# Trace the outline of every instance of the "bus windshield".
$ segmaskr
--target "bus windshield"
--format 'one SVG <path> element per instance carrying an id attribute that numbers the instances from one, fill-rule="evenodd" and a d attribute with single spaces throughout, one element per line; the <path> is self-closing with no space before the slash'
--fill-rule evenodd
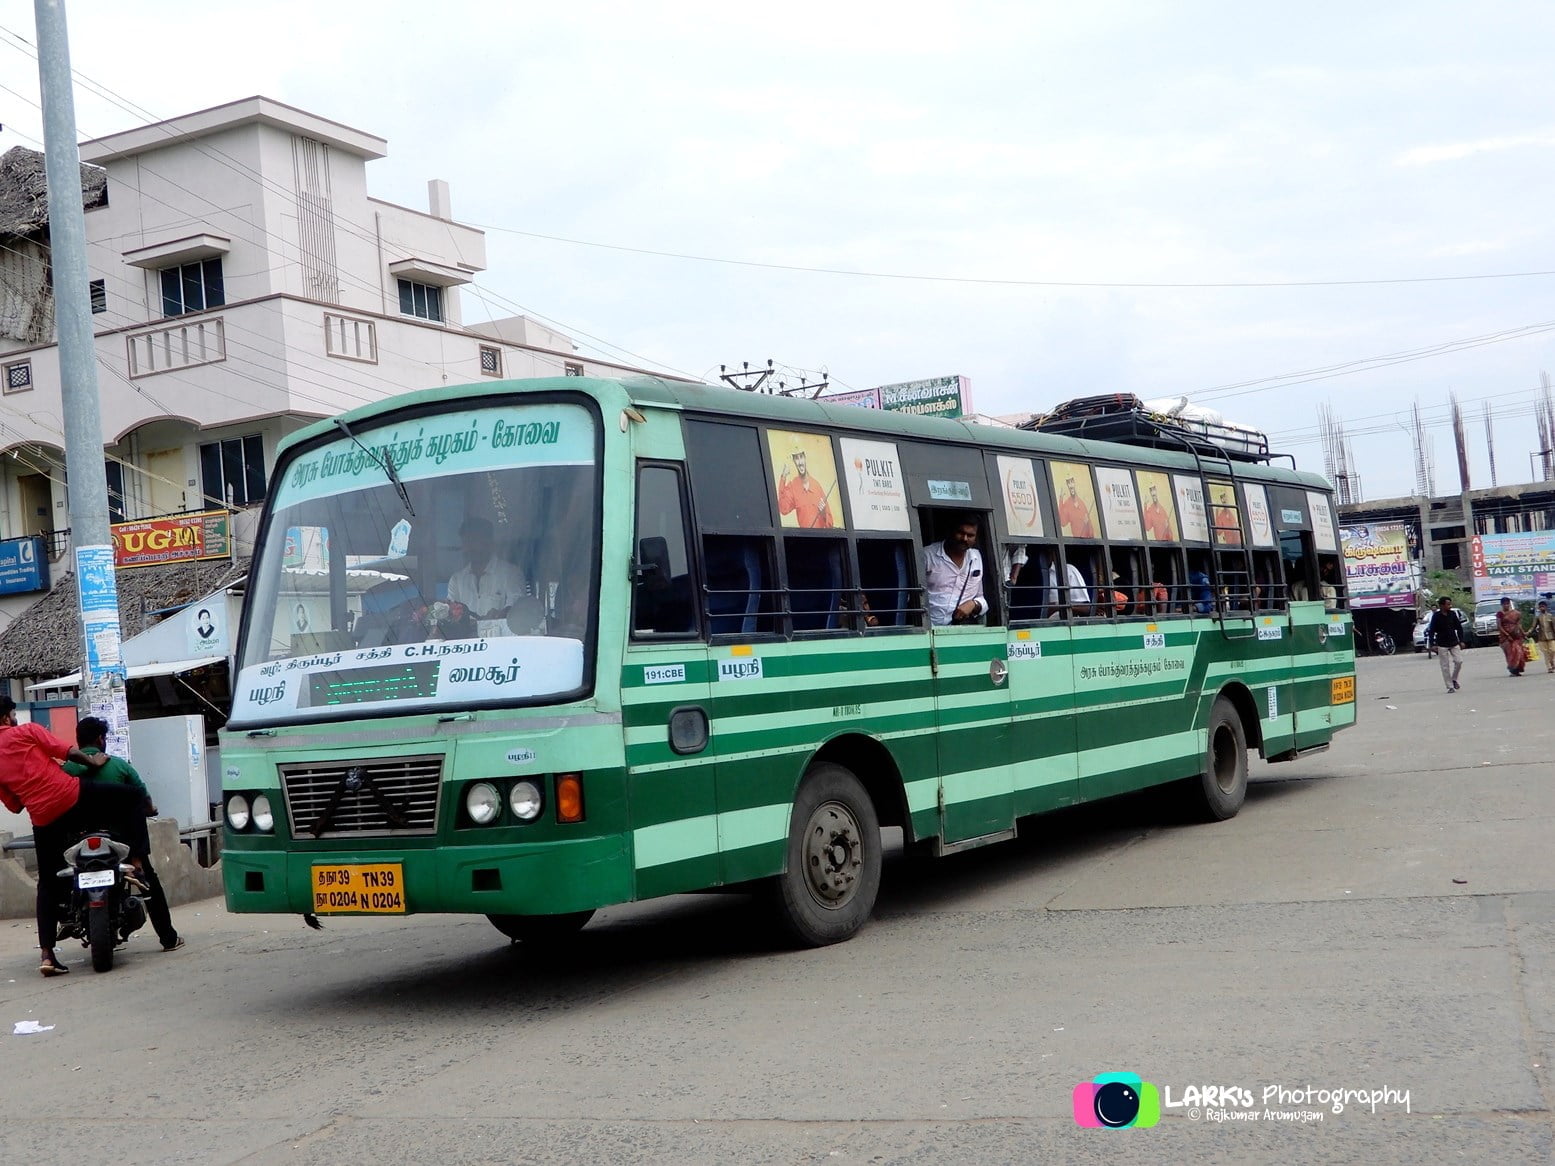
<path id="1" fill-rule="evenodd" d="M 597 427 L 591 412 L 576 404 L 518 403 L 436 413 L 360 430 L 342 428 L 340 438 L 301 449 L 279 467 L 244 614 L 243 645 L 231 716 L 234 725 L 411 711 L 554 701 L 582 696 L 589 688 L 599 529 Z"/>

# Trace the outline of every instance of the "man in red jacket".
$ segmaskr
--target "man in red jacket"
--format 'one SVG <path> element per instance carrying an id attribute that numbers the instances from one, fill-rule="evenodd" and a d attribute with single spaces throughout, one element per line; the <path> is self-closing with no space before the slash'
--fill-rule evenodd
<path id="1" fill-rule="evenodd" d="M 42 975 L 65 975 L 69 969 L 55 957 L 54 948 L 58 935 L 58 910 L 63 894 L 57 874 L 63 863 L 63 851 L 74 836 L 93 829 L 105 829 L 130 847 L 132 858 L 144 857 L 149 851 L 149 838 L 138 793 L 129 786 L 104 784 L 69 776 L 59 763 L 70 759 L 94 772 L 109 761 L 107 753 L 88 754 L 67 744 L 36 723 L 17 724 L 14 700 L 0 695 L 0 802 L 13 812 L 27 811 L 34 827 L 34 846 L 38 864 L 37 917 Z"/>

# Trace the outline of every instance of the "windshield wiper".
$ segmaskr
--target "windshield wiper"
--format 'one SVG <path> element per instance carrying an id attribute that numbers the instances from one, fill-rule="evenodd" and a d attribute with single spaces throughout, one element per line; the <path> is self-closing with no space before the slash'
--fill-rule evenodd
<path id="1" fill-rule="evenodd" d="M 390 450 L 387 446 L 383 449 L 381 458 L 362 443 L 351 431 L 341 417 L 335 417 L 334 424 L 381 468 L 394 488 L 404 508 L 412 517 L 416 516 L 406 488 L 399 476 Z"/>

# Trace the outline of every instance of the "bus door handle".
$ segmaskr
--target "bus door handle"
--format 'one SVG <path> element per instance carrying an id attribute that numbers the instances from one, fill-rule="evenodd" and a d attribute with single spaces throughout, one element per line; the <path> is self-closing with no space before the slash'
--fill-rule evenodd
<path id="1" fill-rule="evenodd" d="M 708 745 L 710 738 L 710 722 L 706 709 L 695 705 L 683 705 L 671 710 L 668 720 L 668 740 L 671 750 L 679 755 L 689 755 L 702 752 Z"/>

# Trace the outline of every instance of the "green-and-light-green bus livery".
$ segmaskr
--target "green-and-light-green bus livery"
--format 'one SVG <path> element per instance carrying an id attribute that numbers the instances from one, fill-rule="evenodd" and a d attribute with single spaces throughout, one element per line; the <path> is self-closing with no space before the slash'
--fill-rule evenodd
<path id="1" fill-rule="evenodd" d="M 1244 800 L 1249 749 L 1279 761 L 1322 747 L 1355 716 L 1354 654 L 1330 490 L 1321 478 L 1262 462 L 927 419 L 643 378 L 617 382 L 573 377 L 434 390 L 392 399 L 301 431 L 281 450 L 249 580 L 230 721 L 222 736 L 225 891 L 232 911 L 324 914 L 483 913 L 514 939 L 565 934 L 605 905 L 720 886 L 755 883 L 795 941 L 816 944 L 847 938 L 867 921 L 881 877 L 881 827 L 900 826 L 907 845 L 942 854 L 1012 837 L 1020 817 L 1174 781 L 1208 819 L 1231 817 Z M 961 529 L 972 546 L 957 563 L 944 540 Z"/>

